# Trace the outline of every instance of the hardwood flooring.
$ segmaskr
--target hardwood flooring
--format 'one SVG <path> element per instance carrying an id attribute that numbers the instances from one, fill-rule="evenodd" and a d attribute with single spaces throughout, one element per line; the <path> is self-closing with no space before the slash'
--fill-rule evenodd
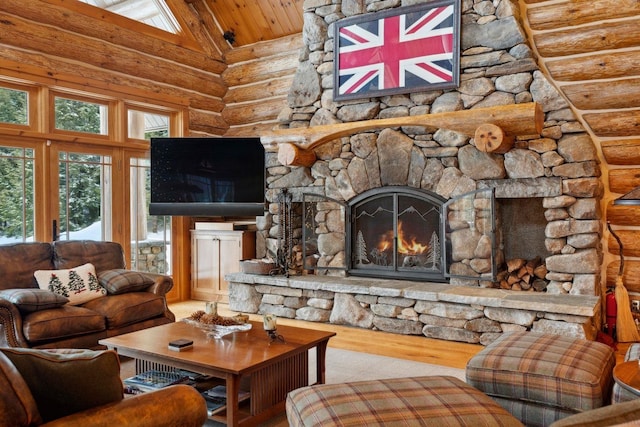
<path id="1" fill-rule="evenodd" d="M 361 352 L 404 359 L 462 369 L 466 367 L 467 361 L 484 347 L 480 345 L 440 340 L 430 339 L 423 336 L 410 336 L 362 329 L 353 327 L 278 318 L 278 323 L 294 326 L 336 332 L 336 336 L 330 339 L 329 347 Z M 170 309 L 176 315 L 176 319 L 187 317 L 192 313 L 198 310 L 204 310 L 206 302 L 191 300 L 169 304 Z M 622 361 L 630 343 L 618 343 L 616 358 L 618 363 Z M 218 303 L 218 312 L 222 315 L 232 315 L 237 313 L 229 311 L 228 305 Z M 250 314 L 251 320 L 262 321 L 262 316 Z"/>

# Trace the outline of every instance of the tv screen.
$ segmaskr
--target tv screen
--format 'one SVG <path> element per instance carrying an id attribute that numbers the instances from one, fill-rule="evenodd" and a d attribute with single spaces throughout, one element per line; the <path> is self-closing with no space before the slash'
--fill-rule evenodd
<path id="1" fill-rule="evenodd" d="M 249 138 L 152 138 L 150 151 L 151 155 L 151 192 L 150 215 L 219 216 L 250 216 L 263 215 L 265 206 L 265 151 L 258 137 Z"/>

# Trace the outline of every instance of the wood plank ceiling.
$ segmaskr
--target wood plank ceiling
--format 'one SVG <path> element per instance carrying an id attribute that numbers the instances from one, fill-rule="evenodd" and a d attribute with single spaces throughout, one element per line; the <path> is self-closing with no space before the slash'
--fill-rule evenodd
<path id="1" fill-rule="evenodd" d="M 202 0 L 196 0 L 192 2 L 203 1 L 215 17 L 220 29 L 224 33 L 230 31 L 235 34 L 235 41 L 234 46 L 242 46 L 261 41 L 266 41 L 301 32 L 303 24 L 302 12 L 303 8 L 303 0 Z"/>

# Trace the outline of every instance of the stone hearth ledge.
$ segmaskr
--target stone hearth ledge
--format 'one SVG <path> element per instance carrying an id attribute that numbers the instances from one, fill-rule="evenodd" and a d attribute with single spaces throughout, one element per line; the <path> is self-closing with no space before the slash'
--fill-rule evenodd
<path id="1" fill-rule="evenodd" d="M 488 344 L 507 331 L 528 330 L 566 335 L 595 340 L 598 325 L 601 321 L 601 304 L 598 296 L 523 292 L 440 283 L 373 278 L 305 275 L 286 277 L 233 273 L 225 276 L 230 285 L 229 302 L 231 310 L 259 314 L 274 314 L 281 317 L 383 330 L 387 332 L 416 335 L 422 334 L 430 338 Z"/>

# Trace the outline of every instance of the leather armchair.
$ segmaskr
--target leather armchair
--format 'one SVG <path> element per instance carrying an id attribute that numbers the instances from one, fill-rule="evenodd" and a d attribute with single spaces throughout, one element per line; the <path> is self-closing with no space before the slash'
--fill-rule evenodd
<path id="1" fill-rule="evenodd" d="M 47 350 L 12 348 L 0 348 L 0 411 L 0 426 L 59 426 L 70 427 L 113 426 L 124 425 L 137 427 L 180 426 L 202 426 L 207 418 L 206 402 L 196 389 L 187 385 L 174 385 L 159 390 L 124 398 L 120 371 L 120 363 L 116 352 L 109 350 Z"/>

